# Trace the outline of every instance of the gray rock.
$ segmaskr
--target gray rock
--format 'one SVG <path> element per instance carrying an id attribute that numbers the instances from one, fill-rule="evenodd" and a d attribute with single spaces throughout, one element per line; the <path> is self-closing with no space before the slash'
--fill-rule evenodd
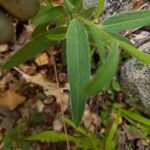
<path id="1" fill-rule="evenodd" d="M 121 70 L 121 81 L 123 88 L 124 93 L 126 94 L 128 98 L 126 98 L 126 100 L 130 105 L 140 109 L 144 112 L 150 116 L 150 66 L 145 65 L 136 59 L 134 58 L 128 60 L 122 65 Z M 139 49 L 144 51 L 145 52 L 150 53 L 150 41 L 140 46 Z"/>
<path id="2" fill-rule="evenodd" d="M 131 0 L 106 0 L 105 3 L 105 5 L 102 17 L 103 19 L 107 17 L 108 16 L 112 15 L 113 14 L 119 13 L 119 12 L 131 10 Z M 94 6 L 96 6 L 98 2 L 98 0 L 83 0 L 83 4 L 84 8 L 88 8 Z"/>
<path id="3" fill-rule="evenodd" d="M 83 0 L 83 4 L 84 8 L 87 8 L 92 7 L 97 5 L 98 1 L 99 0 Z"/>

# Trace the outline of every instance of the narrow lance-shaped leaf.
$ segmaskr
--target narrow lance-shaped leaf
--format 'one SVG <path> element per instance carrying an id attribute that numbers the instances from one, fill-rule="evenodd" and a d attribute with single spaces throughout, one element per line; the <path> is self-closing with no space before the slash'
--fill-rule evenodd
<path id="1" fill-rule="evenodd" d="M 150 119 L 144 117 L 139 114 L 129 111 L 128 111 L 124 109 L 120 109 L 122 114 L 125 116 L 126 116 L 133 120 L 142 124 L 150 127 Z"/>
<path id="2" fill-rule="evenodd" d="M 64 34 L 64 27 L 59 27 L 61 28 L 56 28 L 49 31 L 34 38 L 24 46 L 18 51 L 9 59 L 2 65 L 3 70 L 4 69 L 9 69 L 32 58 L 38 54 L 42 52 L 48 48 L 53 44 L 55 43 L 53 41 L 48 39 L 47 36 L 47 35 L 50 36 L 50 34 L 54 35 L 54 33 L 61 33 L 63 32 Z"/>
<path id="3" fill-rule="evenodd" d="M 78 11 L 82 9 L 83 5 L 82 4 L 82 0 L 72 0 L 73 4 L 75 7 L 75 11 Z"/>
<path id="4" fill-rule="evenodd" d="M 98 51 L 100 57 L 103 62 L 105 58 L 105 44 L 104 41 L 105 43 L 104 37 L 103 39 L 101 34 L 99 34 L 99 31 L 98 33 L 95 27 L 94 29 L 91 25 L 90 28 L 90 29 L 96 44 Z"/>
<path id="5" fill-rule="evenodd" d="M 64 0 L 64 6 L 67 11 L 67 12 L 71 12 L 72 13 L 74 11 L 75 7 L 71 2 L 70 0 Z"/>
<path id="6" fill-rule="evenodd" d="M 122 35 L 118 33 L 107 32 L 115 39 L 121 41 L 128 44 L 132 46 L 135 46 L 130 42 L 131 41 Z"/>
<path id="7" fill-rule="evenodd" d="M 47 38 L 51 40 L 52 41 L 60 41 L 65 39 L 66 37 L 67 27 L 65 26 L 61 26 L 63 27 L 58 27 L 56 31 L 55 29 L 53 33 L 52 32 L 48 33 L 47 34 Z"/>
<path id="8" fill-rule="evenodd" d="M 66 135 L 65 133 L 53 131 L 43 131 L 43 132 L 36 134 L 30 136 L 26 138 L 26 140 L 31 141 L 38 141 L 55 142 L 62 142 L 68 140 L 70 142 L 75 143 L 76 146 L 80 149 L 89 149 L 98 150 L 100 143 L 99 145 L 100 141 L 96 139 L 98 138 L 93 139 L 95 138 L 91 137 L 90 139 L 87 135 L 87 137 L 85 136 L 78 136 Z M 95 145 L 96 149 L 92 147 L 94 147 Z M 95 144 L 94 146 L 91 144 Z M 67 140 L 66 138 L 67 136 Z M 92 140 L 94 141 L 91 141 Z"/>
<path id="9" fill-rule="evenodd" d="M 150 23 L 150 10 L 145 10 L 141 11 L 133 11 L 121 13 L 122 14 L 113 15 L 109 17 L 105 20 L 102 23 L 102 24 L 105 28 L 108 31 L 119 32 L 124 31 L 128 29 L 136 28 L 146 26 L 144 25 L 149 25 Z"/>
<path id="10" fill-rule="evenodd" d="M 143 52 L 137 49 L 130 44 L 127 43 L 123 41 L 118 40 L 118 45 L 122 48 L 123 48 L 125 52 L 129 54 L 131 56 L 136 58 L 146 64 L 150 65 L 150 55 Z"/>
<path id="11" fill-rule="evenodd" d="M 79 16 L 82 16 L 84 18 L 88 18 L 92 16 L 94 12 L 95 8 L 96 7 L 89 7 L 91 8 L 84 9 L 78 12 Z"/>
<path id="12" fill-rule="evenodd" d="M 136 48 L 133 47 L 132 44 L 120 36 L 116 34 L 113 33 L 113 34 L 109 32 L 106 32 L 101 25 L 96 25 L 87 20 L 83 18 L 79 18 L 84 24 L 90 26 L 88 27 L 92 26 L 97 29 L 97 33 L 98 31 L 100 35 L 101 34 L 110 41 L 111 41 L 119 45 L 119 47 L 123 48 L 127 53 L 133 57 L 137 58 L 137 59 L 146 64 L 150 64 L 150 55 L 145 53 L 141 51 Z"/>
<path id="13" fill-rule="evenodd" d="M 85 90 L 87 94 L 87 95 L 91 95 L 96 94 L 102 90 L 109 84 L 110 84 L 110 83 L 114 76 L 117 70 L 119 59 L 119 53 L 118 46 L 114 43 L 112 43 L 112 45 L 110 49 L 110 53 L 109 54 L 103 63 L 98 69 L 96 72 L 96 73 L 91 80 L 86 86 Z"/>
<path id="14" fill-rule="evenodd" d="M 98 19 L 101 14 L 102 13 L 105 2 L 105 0 L 99 0 L 98 5 L 96 9 L 95 16 L 94 15 L 94 20 Z"/>
<path id="15" fill-rule="evenodd" d="M 34 134 L 30 136 L 27 138 L 26 139 L 26 140 L 33 141 L 44 141 L 53 142 L 66 141 L 68 138 L 69 141 L 74 142 L 75 140 L 76 139 L 72 136 L 68 135 L 66 137 L 66 134 L 64 133 L 62 133 L 54 131 L 43 131 L 43 132 L 36 134 Z M 67 139 L 65 138 L 67 137 Z"/>
<path id="16" fill-rule="evenodd" d="M 37 36 L 43 32 L 45 32 L 45 30 L 49 23 L 45 23 L 47 24 L 38 25 L 34 30 L 32 33 L 32 36 L 33 38 Z"/>
<path id="17" fill-rule="evenodd" d="M 22 132 L 21 128 L 17 127 L 10 129 L 5 136 L 3 140 L 4 143 L 3 150 L 10 150 L 12 147 L 14 141 L 12 140 L 17 139 L 17 136 L 21 135 L 21 130 Z"/>
<path id="18" fill-rule="evenodd" d="M 116 149 L 117 141 L 117 135 L 118 121 L 115 121 L 119 118 L 117 118 L 113 123 L 108 135 L 105 145 L 105 150 L 115 150 Z"/>
<path id="19" fill-rule="evenodd" d="M 56 19 L 66 13 L 65 12 L 65 11 L 63 7 L 59 6 L 55 7 L 54 7 L 47 9 L 38 15 L 36 16 L 32 19 L 32 23 L 38 25 L 50 23 L 52 21 L 56 20 Z"/>
<path id="20" fill-rule="evenodd" d="M 88 36 L 84 26 L 81 23 L 75 19 L 71 21 L 69 25 L 66 37 L 67 37 L 67 55 L 68 73 L 70 86 L 71 92 L 71 102 L 73 119 L 74 119 L 76 126 L 78 126 L 82 118 L 82 117 L 84 110 L 86 100 L 86 96 L 83 93 L 83 88 L 89 79 L 90 75 L 90 68 L 91 70 L 90 62 L 90 50 L 88 42 Z"/>

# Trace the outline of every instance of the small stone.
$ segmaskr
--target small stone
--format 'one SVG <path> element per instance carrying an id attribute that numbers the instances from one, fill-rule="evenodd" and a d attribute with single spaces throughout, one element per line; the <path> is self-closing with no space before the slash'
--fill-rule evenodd
<path id="1" fill-rule="evenodd" d="M 96 6 L 98 2 L 98 0 L 83 0 L 83 4 L 84 8 L 93 7 L 91 6 Z"/>
<path id="2" fill-rule="evenodd" d="M 101 15 L 102 20 L 113 14 L 115 14 L 125 11 L 131 10 L 132 6 L 131 8 L 132 5 L 131 4 L 132 0 L 106 0 L 105 3 L 105 4 L 102 16 Z M 97 6 L 98 2 L 98 0 L 84 0 L 83 3 L 84 8 L 88 8 L 90 7 Z"/>
<path id="3" fill-rule="evenodd" d="M 4 129 L 9 130 L 14 126 L 15 120 L 12 118 L 7 118 L 3 117 L 1 124 L 1 128 Z"/>
<path id="4" fill-rule="evenodd" d="M 61 119 L 56 119 L 55 121 L 54 119 L 53 125 L 53 129 L 56 131 L 61 131 L 63 128 L 63 123 L 59 120 Z"/>
<path id="5" fill-rule="evenodd" d="M 6 52 L 9 48 L 10 47 L 6 44 L 2 44 L 4 45 L 0 45 L 0 52 Z"/>
<path id="6" fill-rule="evenodd" d="M 126 96 L 126 98 L 125 100 L 132 106 L 141 110 L 147 114 L 150 115 L 150 67 L 147 65 L 146 65 L 134 58 L 130 59 L 129 59 L 122 65 L 121 70 L 121 83 L 122 81 L 123 90 Z M 150 53 L 150 42 L 147 42 L 139 47 L 139 49 L 145 52 Z"/>
<path id="7" fill-rule="evenodd" d="M 40 100 L 38 100 L 35 105 L 36 105 L 36 106 L 38 110 L 38 112 L 43 112 L 43 110 L 45 106 Z"/>

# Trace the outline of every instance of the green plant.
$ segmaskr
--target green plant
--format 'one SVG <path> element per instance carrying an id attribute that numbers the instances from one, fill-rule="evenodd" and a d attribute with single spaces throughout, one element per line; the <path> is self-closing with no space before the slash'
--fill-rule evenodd
<path id="1" fill-rule="evenodd" d="M 25 139 L 25 140 L 30 141 L 38 141 L 55 142 L 65 142 L 67 139 L 70 142 L 75 144 L 77 148 L 79 148 L 85 150 L 91 149 L 96 150 L 103 149 L 103 147 L 102 140 L 90 133 L 85 129 L 81 127 L 76 128 L 76 127 L 72 121 L 66 118 L 65 119 L 66 124 L 67 124 L 74 129 L 75 132 L 71 135 L 70 134 L 66 135 L 66 134 L 62 132 L 52 131 L 45 131 L 35 134 L 32 135 L 26 138 Z"/>
<path id="2" fill-rule="evenodd" d="M 131 111 L 132 110 L 127 110 L 124 105 L 117 104 L 113 104 L 112 108 L 112 112 L 110 118 L 110 120 L 105 129 L 105 133 L 100 133 L 96 136 L 87 131 L 86 129 L 80 126 L 77 128 L 74 123 L 69 119 L 64 117 L 66 125 L 71 129 L 72 127 L 72 133 L 67 135 L 63 132 L 51 131 L 50 130 L 37 133 L 35 133 L 29 136 L 25 136 L 24 134 L 26 131 L 25 127 L 16 127 L 7 132 L 5 137 L 4 140 L 4 145 L 3 150 L 8 150 L 12 148 L 20 148 L 24 150 L 27 150 L 31 148 L 29 146 L 30 142 L 38 141 L 51 142 L 66 142 L 67 140 L 75 145 L 77 148 L 85 150 L 115 150 L 117 146 L 119 133 L 120 131 L 120 124 L 122 124 L 122 120 L 125 119 L 125 120 L 130 122 L 129 127 L 129 132 L 133 133 L 138 134 L 144 139 L 150 139 L 150 119 L 147 119 L 137 112 Z M 106 116 L 106 112 L 104 112 L 103 115 L 105 114 Z"/>
<path id="3" fill-rule="evenodd" d="M 32 118 L 34 122 L 38 124 L 42 124 L 44 121 L 44 115 L 36 110 L 35 108 L 32 113 Z"/>
<path id="4" fill-rule="evenodd" d="M 65 119 L 66 124 L 73 128 L 75 132 L 71 135 L 66 135 L 65 133 L 53 131 L 45 131 L 35 134 L 32 135 L 26 138 L 24 138 L 28 141 L 38 141 L 57 142 L 65 141 L 67 140 L 75 144 L 77 148 L 80 148 L 84 150 L 90 149 L 95 150 L 115 150 L 117 147 L 118 140 L 120 129 L 120 124 L 122 124 L 122 120 L 125 119 L 125 120 L 130 122 L 129 127 L 129 131 L 131 132 L 135 132 L 136 134 L 140 134 L 140 136 L 144 139 L 149 139 L 150 137 L 150 127 L 149 129 L 150 123 L 150 119 L 147 119 L 137 112 L 131 111 L 132 110 L 127 110 L 123 105 L 117 104 L 113 104 L 112 109 L 112 111 L 109 123 L 108 123 L 106 129 L 105 127 L 106 132 L 102 133 L 100 133 L 96 136 L 90 133 L 84 128 L 80 126 L 77 128 L 74 123 L 70 120 L 66 118 Z"/>
<path id="5" fill-rule="evenodd" d="M 7 132 L 6 133 L 5 138 L 4 136 L 4 141 L 3 141 L 4 143 L 3 150 L 11 150 L 12 148 L 16 149 L 17 148 L 21 148 L 23 150 L 27 150 L 31 149 L 29 147 L 29 145 L 27 141 L 25 141 L 24 137 L 23 128 L 21 127 L 17 127 L 19 126 L 16 127 L 11 129 Z"/>
<path id="6" fill-rule="evenodd" d="M 63 41 L 66 42 L 66 51 L 68 72 L 68 76 L 70 85 L 71 93 L 71 103 L 73 119 L 77 127 L 79 125 L 82 118 L 87 97 L 91 95 L 99 92 L 108 88 L 110 83 L 115 75 L 119 63 L 120 53 L 120 49 L 122 49 L 131 56 L 136 58 L 148 65 L 150 64 L 150 55 L 140 51 L 133 46 L 127 39 L 123 37 L 120 33 L 125 30 L 144 26 L 150 24 L 150 10 L 136 11 L 127 12 L 120 14 L 114 15 L 106 19 L 100 24 L 97 20 L 100 15 L 101 15 L 105 0 L 100 0 L 97 8 L 95 9 L 91 8 L 83 9 L 82 0 L 64 0 L 64 6 L 60 6 L 54 7 L 51 5 L 51 1 L 47 1 L 47 6 L 41 6 L 41 9 L 37 16 L 32 19 L 32 23 L 36 24 L 38 26 L 33 33 L 33 37 L 29 43 L 28 43 L 15 54 L 7 61 L 3 64 L 2 69 L 9 69 L 27 60 L 32 58 L 38 54 L 42 52 L 51 46 L 59 41 Z M 90 49 L 93 44 L 93 40 L 95 47 L 94 51 L 97 51 L 100 56 L 100 60 L 98 69 L 91 75 L 91 58 L 93 53 Z M 50 29 L 45 33 L 45 28 L 51 23 L 56 24 L 56 28 Z M 92 21 L 87 19 L 92 17 L 94 13 L 95 14 Z"/>

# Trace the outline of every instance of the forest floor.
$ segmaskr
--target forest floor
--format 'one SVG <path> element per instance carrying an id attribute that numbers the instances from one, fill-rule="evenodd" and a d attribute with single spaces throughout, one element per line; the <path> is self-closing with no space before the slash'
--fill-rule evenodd
<path id="1" fill-rule="evenodd" d="M 77 131 L 64 122 L 63 116 L 64 118 L 71 119 L 69 91 L 69 85 L 67 77 L 67 71 L 66 66 L 62 59 L 62 42 L 57 44 L 35 58 L 8 71 L 0 71 L 0 149 L 3 149 L 4 144 L 8 143 L 8 147 L 11 145 L 13 149 L 18 150 L 19 148 L 17 141 L 22 138 L 46 130 L 64 132 L 71 135 L 76 134 Z M 117 114 L 113 105 L 116 103 L 122 105 L 128 110 L 130 107 L 126 103 L 124 94 L 121 88 L 118 84 L 109 90 L 89 98 L 87 102 L 85 111 L 81 126 L 89 133 L 90 133 L 96 137 L 104 137 L 109 133 L 112 123 Z M 116 131 L 118 135 L 117 142 L 117 150 L 150 150 L 150 137 L 142 130 L 138 128 L 138 124 L 134 125 L 128 120 L 122 117 Z M 0 63 L 2 63 L 26 43 L 28 42 L 34 29 L 34 26 L 27 22 L 26 23 L 16 22 L 16 39 L 8 44 L 0 45 Z M 60 142 L 30 142 L 29 145 L 30 149 L 37 150 L 66 150 L 68 144 L 71 149 L 76 149 L 74 143 Z M 143 6 L 138 0 L 134 7 L 138 8 Z M 129 37 L 133 34 L 143 30 L 143 27 L 141 30 L 130 32 Z M 16 133 L 14 129 L 20 129 Z M 25 141 L 22 145 L 27 143 Z M 5 138 L 9 138 L 9 140 Z"/>

